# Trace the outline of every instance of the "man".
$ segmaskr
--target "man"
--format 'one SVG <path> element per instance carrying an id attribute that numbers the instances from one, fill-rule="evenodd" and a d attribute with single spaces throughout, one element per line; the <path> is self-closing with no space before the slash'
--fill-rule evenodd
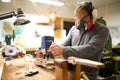
<path id="1" fill-rule="evenodd" d="M 94 9 L 94 7 L 93 7 L 91 2 L 82 2 L 76 7 L 75 11 L 75 15 L 77 19 L 75 23 L 75 27 L 74 25 L 69 32 L 69 34 L 68 34 L 66 39 L 63 43 L 62 45 L 57 45 L 59 44 L 53 43 L 51 44 L 50 49 L 51 53 L 55 56 L 62 55 L 66 58 L 71 56 L 87 59 L 96 61 L 100 61 L 102 52 L 109 35 L 109 32 L 107 28 L 102 25 L 100 25 L 100 24 L 93 21 L 93 15 L 92 13 Z M 83 67 L 82 65 L 81 70 L 85 72 L 89 79 L 90 80 L 96 80 L 97 75 L 98 73 L 98 69 L 90 67 L 84 66 Z"/>

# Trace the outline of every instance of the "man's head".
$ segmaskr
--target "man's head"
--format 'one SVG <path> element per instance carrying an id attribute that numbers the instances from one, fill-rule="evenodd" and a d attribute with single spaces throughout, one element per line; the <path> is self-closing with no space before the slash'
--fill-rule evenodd
<path id="1" fill-rule="evenodd" d="M 79 29 L 83 29 L 81 28 L 85 29 L 88 23 L 92 21 L 93 19 L 93 15 L 92 14 L 94 7 L 93 7 L 91 2 L 86 2 L 84 1 L 80 3 L 75 9 L 74 14 L 77 20 L 76 22 L 78 30 Z"/>
<path id="2" fill-rule="evenodd" d="M 93 7 L 91 2 L 86 2 L 84 1 L 79 4 L 78 5 L 75 9 L 74 14 L 77 19 L 87 19 L 88 18 L 93 19 L 92 10 L 93 12 L 94 7 Z"/>

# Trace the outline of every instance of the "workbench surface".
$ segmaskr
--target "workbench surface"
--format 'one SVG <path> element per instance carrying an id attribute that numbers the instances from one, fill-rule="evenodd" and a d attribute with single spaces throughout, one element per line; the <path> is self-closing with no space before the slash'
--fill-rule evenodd
<path id="1" fill-rule="evenodd" d="M 55 75 L 54 71 L 45 69 L 46 68 L 39 67 L 34 64 L 34 62 L 31 62 L 25 61 L 22 59 L 13 59 L 12 61 L 11 59 L 11 64 L 9 65 L 4 64 L 4 67 L 2 75 L 2 79 L 0 80 L 55 80 Z M 40 72 L 39 73 L 30 77 L 26 76 L 25 77 L 25 72 L 29 70 L 27 69 L 31 68 L 29 67 L 32 66 L 32 69 L 36 69 Z"/>

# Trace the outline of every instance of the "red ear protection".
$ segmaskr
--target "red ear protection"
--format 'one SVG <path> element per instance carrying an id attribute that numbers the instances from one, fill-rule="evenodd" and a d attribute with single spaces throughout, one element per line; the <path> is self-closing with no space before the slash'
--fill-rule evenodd
<path id="1" fill-rule="evenodd" d="M 89 22 L 87 26 L 86 26 L 84 30 L 89 31 L 95 26 L 95 22 L 94 21 L 90 21 L 92 22 Z M 77 20 L 76 22 L 75 20 L 75 27 L 80 30 L 78 24 Z"/>
<path id="2" fill-rule="evenodd" d="M 85 30 L 89 31 L 94 27 L 95 23 L 94 21 L 90 21 L 92 22 L 88 23 L 87 28 L 86 26 Z"/>

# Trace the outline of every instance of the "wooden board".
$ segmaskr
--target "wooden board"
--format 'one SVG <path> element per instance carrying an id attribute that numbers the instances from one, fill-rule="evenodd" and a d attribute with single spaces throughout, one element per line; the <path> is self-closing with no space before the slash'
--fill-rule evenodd
<path id="1" fill-rule="evenodd" d="M 1 80 L 3 71 L 4 63 L 4 59 L 0 59 L 0 80 Z"/>
<path id="2" fill-rule="evenodd" d="M 47 70 L 44 69 L 39 67 L 35 66 L 33 62 L 26 62 L 20 60 L 20 59 L 16 59 L 11 61 L 11 65 L 4 65 L 4 69 L 3 73 L 2 80 L 55 80 L 55 77 L 54 72 Z M 30 65 L 31 66 L 32 66 L 33 69 L 37 69 L 39 72 L 39 73 L 30 77 L 26 76 L 25 77 L 25 72 L 28 71 Z"/>
<path id="3" fill-rule="evenodd" d="M 36 66 L 38 66 L 42 67 L 46 69 L 53 70 L 54 72 L 55 69 L 54 60 L 48 60 L 46 61 L 42 60 L 40 61 L 36 61 L 34 62 Z"/>

